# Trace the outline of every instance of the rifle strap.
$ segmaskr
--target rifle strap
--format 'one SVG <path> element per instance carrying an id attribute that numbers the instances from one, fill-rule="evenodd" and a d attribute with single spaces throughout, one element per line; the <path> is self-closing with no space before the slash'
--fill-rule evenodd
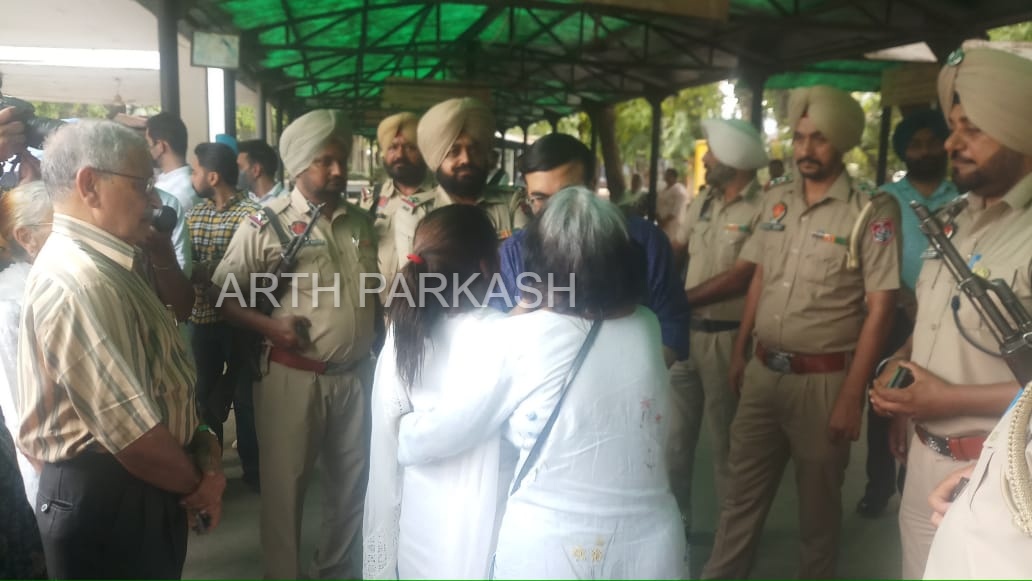
<path id="1" fill-rule="evenodd" d="M 375 184 L 373 191 L 372 203 L 369 209 L 369 213 L 371 218 L 375 221 L 377 217 L 377 213 L 382 191 L 383 182 Z"/>
<path id="2" fill-rule="evenodd" d="M 282 246 L 286 247 L 289 242 L 290 242 L 291 238 L 286 232 L 276 213 L 266 206 L 262 208 L 262 211 L 274 230 Z"/>

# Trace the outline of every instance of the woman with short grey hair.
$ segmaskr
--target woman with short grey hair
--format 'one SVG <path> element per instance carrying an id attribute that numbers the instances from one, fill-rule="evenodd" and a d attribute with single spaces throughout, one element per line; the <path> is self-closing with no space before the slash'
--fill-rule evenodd
<path id="1" fill-rule="evenodd" d="M 668 372 L 663 360 L 657 316 L 638 304 L 645 286 L 638 246 L 629 239 L 620 210 L 585 188 L 569 188 L 554 195 L 541 217 L 529 224 L 525 247 L 526 266 L 521 293 L 523 307 L 533 311 L 498 322 L 495 340 L 475 353 L 464 353 L 450 380 L 479 387 L 463 391 L 472 396 L 401 416 L 398 457 L 401 464 L 418 464 L 452 456 L 480 443 L 498 429 L 519 449 L 519 460 L 499 530 L 493 578 L 681 578 L 685 540 L 665 467 Z"/>
<path id="2" fill-rule="evenodd" d="M 53 207 L 42 181 L 34 181 L 20 186 L 4 194 L 0 199 L 0 239 L 14 261 L 0 273 L 0 408 L 8 430 L 16 439 L 20 422 L 17 412 L 18 393 L 16 357 L 22 307 L 22 296 L 31 265 L 50 233 L 53 216 Z M 18 462 L 29 502 L 34 504 L 39 477 L 36 471 L 22 453 L 18 451 Z"/>

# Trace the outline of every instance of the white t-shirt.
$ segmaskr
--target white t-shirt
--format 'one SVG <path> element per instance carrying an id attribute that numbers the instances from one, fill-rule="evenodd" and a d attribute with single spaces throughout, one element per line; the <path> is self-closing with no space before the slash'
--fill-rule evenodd
<path id="1" fill-rule="evenodd" d="M 201 201 L 192 185 L 191 178 L 191 168 L 185 165 L 181 167 L 166 173 L 162 173 L 158 176 L 155 184 L 158 189 L 163 190 L 173 195 L 179 202 L 184 214 L 189 212 L 192 207 Z"/>

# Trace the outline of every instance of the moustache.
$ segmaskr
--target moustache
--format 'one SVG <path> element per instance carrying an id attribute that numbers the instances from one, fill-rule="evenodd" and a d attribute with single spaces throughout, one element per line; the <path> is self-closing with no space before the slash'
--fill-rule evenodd
<path id="1" fill-rule="evenodd" d="M 810 163 L 817 165 L 822 165 L 821 162 L 813 158 L 805 157 L 800 159 L 796 162 L 797 164 Z"/>
<path id="2" fill-rule="evenodd" d="M 964 157 L 957 153 L 952 153 L 950 156 L 950 160 L 954 163 L 963 163 L 972 164 L 975 162 L 968 158 Z"/>

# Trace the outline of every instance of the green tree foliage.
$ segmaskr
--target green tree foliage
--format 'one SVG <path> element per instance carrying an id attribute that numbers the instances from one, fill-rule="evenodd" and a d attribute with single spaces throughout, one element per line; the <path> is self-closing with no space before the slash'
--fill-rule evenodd
<path id="1" fill-rule="evenodd" d="M 989 31 L 990 40 L 995 41 L 1032 41 L 1032 21 L 1007 26 L 994 29 Z"/>

